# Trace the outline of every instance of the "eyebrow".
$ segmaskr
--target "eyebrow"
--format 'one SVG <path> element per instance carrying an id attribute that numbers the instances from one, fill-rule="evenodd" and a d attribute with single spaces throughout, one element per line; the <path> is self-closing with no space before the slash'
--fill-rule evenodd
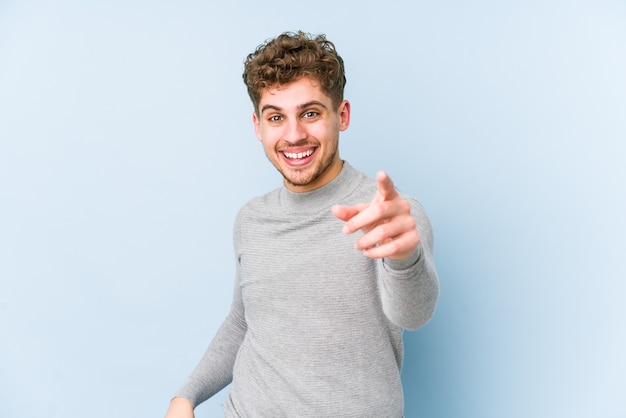
<path id="1" fill-rule="evenodd" d="M 301 109 L 306 108 L 313 106 L 317 106 L 321 107 L 326 110 L 327 110 L 327 106 L 321 102 L 316 100 L 312 100 L 312 101 L 307 102 L 297 106 L 297 109 Z M 269 104 L 265 104 L 261 109 L 261 114 L 263 113 L 267 110 L 271 110 L 282 111 L 283 109 L 277 106 Z"/>

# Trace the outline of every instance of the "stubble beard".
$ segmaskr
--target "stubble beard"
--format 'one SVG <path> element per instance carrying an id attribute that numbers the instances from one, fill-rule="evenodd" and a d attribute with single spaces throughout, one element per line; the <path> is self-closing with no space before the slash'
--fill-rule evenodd
<path id="1" fill-rule="evenodd" d="M 313 167 L 311 173 L 307 175 L 306 171 L 312 168 L 299 169 L 292 169 L 291 172 L 286 172 L 282 170 L 278 164 L 274 164 L 276 168 L 281 174 L 287 184 L 297 187 L 307 186 L 313 183 L 329 170 L 338 154 L 338 146 L 335 147 L 331 155 L 327 158 L 323 160 L 315 167 Z M 287 176 L 291 173 L 291 177 Z"/>

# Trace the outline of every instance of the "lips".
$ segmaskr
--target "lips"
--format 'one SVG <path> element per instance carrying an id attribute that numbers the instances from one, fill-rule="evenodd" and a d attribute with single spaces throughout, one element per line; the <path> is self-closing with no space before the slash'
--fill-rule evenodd
<path id="1" fill-rule="evenodd" d="M 290 152 L 284 151 L 283 154 L 286 158 L 291 159 L 300 159 L 308 157 L 313 154 L 313 153 L 315 149 L 311 148 L 307 150 L 302 152 Z"/>
<path id="2" fill-rule="evenodd" d="M 317 148 L 315 147 L 309 147 L 307 148 L 290 148 L 289 150 L 285 150 L 281 151 L 285 161 L 291 165 L 302 165 L 308 163 L 311 159 L 315 152 Z"/>

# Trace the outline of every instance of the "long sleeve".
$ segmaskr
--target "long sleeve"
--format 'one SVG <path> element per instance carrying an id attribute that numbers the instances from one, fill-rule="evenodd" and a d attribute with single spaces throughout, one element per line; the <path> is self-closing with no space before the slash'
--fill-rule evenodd
<path id="1" fill-rule="evenodd" d="M 384 259 L 378 262 L 377 271 L 380 284 L 382 305 L 385 313 L 392 322 L 405 329 L 416 330 L 428 322 L 434 313 L 439 291 L 439 285 L 433 257 L 433 235 L 431 225 L 421 205 L 413 199 L 409 199 L 420 238 L 420 242 L 414 254 L 406 260 L 398 261 Z"/>
<path id="2" fill-rule="evenodd" d="M 244 318 L 244 310 L 241 298 L 241 292 L 239 288 L 239 280 L 236 279 L 233 301 L 230 312 L 221 326 L 201 359 L 183 386 L 176 392 L 175 396 L 188 399 L 195 407 L 220 391 L 232 381 L 233 368 L 238 350 L 243 340 L 247 330 L 247 325 Z"/>

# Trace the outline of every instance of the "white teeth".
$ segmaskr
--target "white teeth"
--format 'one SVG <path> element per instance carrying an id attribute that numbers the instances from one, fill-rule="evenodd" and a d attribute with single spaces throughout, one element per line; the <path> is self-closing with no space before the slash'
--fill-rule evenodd
<path id="1" fill-rule="evenodd" d="M 284 152 L 285 157 L 292 159 L 300 159 L 305 158 L 313 154 L 313 149 L 310 149 L 304 152 L 296 153 L 294 153 Z"/>

